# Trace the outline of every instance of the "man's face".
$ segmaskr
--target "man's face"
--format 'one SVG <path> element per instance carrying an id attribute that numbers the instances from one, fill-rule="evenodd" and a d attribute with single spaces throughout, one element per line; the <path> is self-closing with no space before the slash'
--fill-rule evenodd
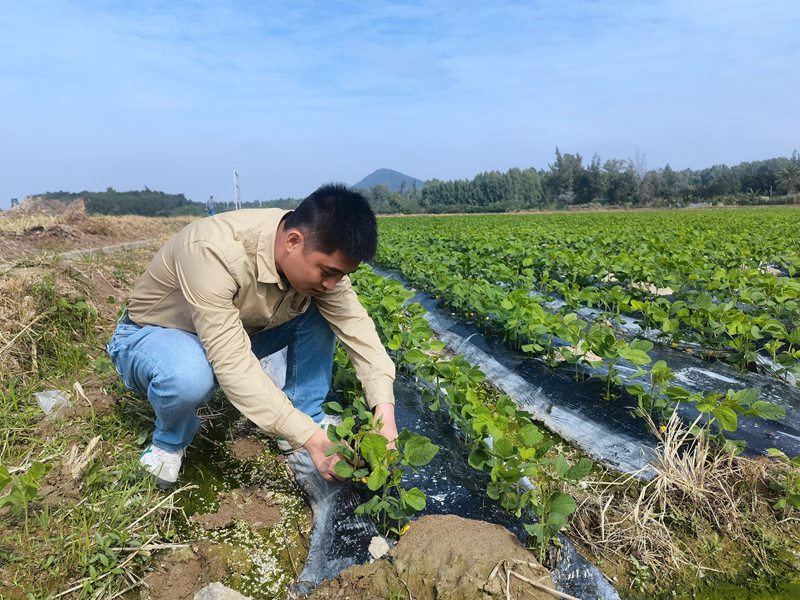
<path id="1" fill-rule="evenodd" d="M 312 297 L 333 289 L 343 276 L 352 272 L 358 267 L 358 263 L 348 259 L 341 251 L 337 250 L 330 255 L 317 250 L 306 250 L 302 239 L 288 246 L 286 254 L 281 262 L 280 268 L 291 286 L 300 294 L 307 297 Z"/>

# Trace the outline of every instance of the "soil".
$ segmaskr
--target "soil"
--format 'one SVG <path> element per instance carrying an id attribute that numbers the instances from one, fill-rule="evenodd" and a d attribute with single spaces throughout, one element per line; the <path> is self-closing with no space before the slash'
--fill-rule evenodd
<path id="1" fill-rule="evenodd" d="M 215 513 L 203 514 L 196 513 L 189 519 L 207 530 L 223 529 L 233 524 L 235 520 L 245 521 L 253 531 L 277 524 L 282 519 L 282 509 L 280 504 L 271 500 L 270 495 L 257 486 L 233 490 L 221 498 L 219 508 Z"/>
<path id="2" fill-rule="evenodd" d="M 265 449 L 264 444 L 252 438 L 239 438 L 234 441 L 232 445 L 232 452 L 236 459 L 243 461 L 248 460 L 260 455 Z"/>
<path id="3" fill-rule="evenodd" d="M 192 600 L 196 592 L 209 583 L 221 580 L 226 574 L 226 560 L 220 550 L 219 545 L 207 542 L 200 542 L 189 547 L 176 550 L 157 561 L 154 571 L 146 576 L 139 596 L 141 600 Z"/>
<path id="4" fill-rule="evenodd" d="M 308 597 L 314 600 L 355 598 L 385 598 L 393 594 L 400 594 L 420 600 L 434 600 L 444 598 L 455 600 L 525 598 L 552 600 L 554 595 L 514 576 L 510 576 L 510 590 L 506 590 L 506 568 L 548 589 L 555 589 L 549 573 L 517 539 L 512 533 L 500 526 L 450 515 L 434 515 L 423 517 L 413 522 L 410 529 L 390 553 L 388 559 L 354 567 L 345 571 L 332 581 L 326 582 Z M 495 569 L 503 561 L 505 566 Z"/>

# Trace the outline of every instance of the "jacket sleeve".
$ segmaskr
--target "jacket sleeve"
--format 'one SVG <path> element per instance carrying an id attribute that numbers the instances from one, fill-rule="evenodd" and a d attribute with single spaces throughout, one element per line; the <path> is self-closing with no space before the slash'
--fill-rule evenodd
<path id="1" fill-rule="evenodd" d="M 263 371 L 258 360 L 252 351 L 250 340 L 242 324 L 233 300 L 240 286 L 221 249 L 206 241 L 189 243 L 176 254 L 175 263 L 179 286 L 188 303 L 192 321 L 221 388 L 233 405 L 257 425 L 269 433 L 284 438 L 295 448 L 302 446 L 319 429 L 313 420 L 293 406 L 285 394 L 279 390 Z"/>
<path id="2" fill-rule="evenodd" d="M 395 378 L 395 366 L 380 340 L 373 322 L 360 302 L 351 285 L 349 278 L 345 276 L 332 291 L 316 297 L 315 301 L 320 312 L 329 323 L 337 336 L 343 344 L 354 366 L 357 376 L 363 387 L 368 404 L 371 408 L 380 403 L 394 403 L 393 383 Z"/>

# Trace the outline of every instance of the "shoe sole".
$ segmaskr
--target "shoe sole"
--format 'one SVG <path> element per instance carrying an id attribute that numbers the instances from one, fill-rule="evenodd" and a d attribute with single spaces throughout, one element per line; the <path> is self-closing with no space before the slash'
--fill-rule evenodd
<path id="1" fill-rule="evenodd" d="M 164 490 L 168 489 L 175 485 L 176 481 L 171 481 L 163 479 L 159 477 L 155 476 L 156 485 L 159 489 Z"/>

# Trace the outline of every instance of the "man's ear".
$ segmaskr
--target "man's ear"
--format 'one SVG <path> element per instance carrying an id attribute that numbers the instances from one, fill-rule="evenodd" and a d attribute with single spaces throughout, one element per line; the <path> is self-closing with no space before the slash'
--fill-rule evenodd
<path id="1" fill-rule="evenodd" d="M 287 252 L 302 251 L 304 247 L 304 235 L 299 229 L 291 229 L 286 232 L 285 239 L 285 248 Z"/>

